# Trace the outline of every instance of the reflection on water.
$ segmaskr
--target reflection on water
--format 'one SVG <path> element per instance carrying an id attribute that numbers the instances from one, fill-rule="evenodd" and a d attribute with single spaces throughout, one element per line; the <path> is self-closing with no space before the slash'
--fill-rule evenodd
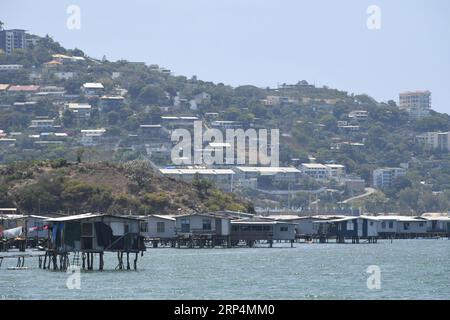
<path id="1" fill-rule="evenodd" d="M 0 270 L 0 299 L 7 299 L 450 299 L 449 277 L 450 267 L 450 240 L 410 240 L 382 241 L 377 244 L 342 245 L 338 244 L 297 244 L 292 248 L 186 249 L 161 248 L 148 250 L 138 261 L 138 271 L 114 271 L 117 262 L 115 254 L 105 254 L 105 271 L 81 272 L 81 289 L 69 290 L 65 284 L 69 275 L 64 272 L 38 269 L 37 258 L 25 260 L 29 270 L 7 270 L 7 266 L 15 266 L 16 259 L 5 259 Z M 367 289 L 367 268 L 372 265 L 379 266 L 381 271 L 381 290 L 371 290 Z M 93 265 L 98 269 L 98 258 Z"/>

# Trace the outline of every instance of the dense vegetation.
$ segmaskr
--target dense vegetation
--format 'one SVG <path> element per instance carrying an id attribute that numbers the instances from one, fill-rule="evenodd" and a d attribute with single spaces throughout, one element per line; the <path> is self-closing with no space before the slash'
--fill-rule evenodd
<path id="1" fill-rule="evenodd" d="M 122 162 L 140 158 L 142 154 L 138 151 L 128 148 L 130 134 L 135 134 L 141 124 L 158 124 L 163 113 L 160 107 L 170 106 L 170 114 L 205 116 L 206 113 L 217 112 L 222 120 L 240 121 L 244 127 L 280 128 L 282 134 L 280 148 L 282 166 L 308 161 L 308 156 L 314 156 L 318 162 L 344 164 L 348 173 L 358 175 L 370 183 L 372 171 L 380 167 L 396 167 L 402 164 L 409 164 L 408 176 L 395 183 L 395 187 L 376 194 L 363 203 L 355 204 L 373 210 L 429 211 L 450 209 L 450 158 L 448 154 L 425 149 L 415 142 L 415 135 L 429 131 L 450 131 L 450 119 L 449 115 L 432 112 L 430 116 L 417 121 L 410 120 L 407 114 L 399 109 L 394 101 L 378 102 L 366 95 L 356 95 L 324 87 L 320 88 L 308 85 L 304 81 L 295 86 L 282 86 L 276 90 L 248 85 L 235 88 L 221 83 L 216 84 L 200 80 L 195 77 L 174 76 L 161 70 L 158 66 L 124 61 L 108 61 L 106 56 L 100 61 L 87 57 L 80 49 L 67 50 L 47 36 L 40 39 L 35 47 L 24 51 L 17 51 L 12 55 L 0 55 L 0 64 L 24 64 L 24 70 L 0 73 L 0 83 L 30 84 L 29 75 L 51 59 L 51 54 L 58 53 L 86 57 L 85 63 L 65 65 L 60 70 L 76 72 L 76 76 L 68 80 L 58 80 L 50 73 L 42 73 L 41 79 L 33 82 L 43 85 L 63 86 L 68 93 L 80 95 L 79 101 L 98 106 L 98 98 L 87 98 L 80 93 L 80 85 L 86 82 L 102 82 L 108 92 L 119 87 L 127 90 L 126 101 L 120 111 L 94 112 L 88 121 L 81 123 L 74 121 L 70 113 L 64 112 L 58 121 L 67 132 L 76 133 L 79 129 L 108 127 L 108 135 L 120 138 L 122 148 L 115 151 L 85 150 L 91 160 L 106 160 L 114 162 Z M 121 198 L 111 198 L 111 191 L 95 188 L 87 192 L 85 186 L 72 181 L 53 179 L 51 183 L 43 177 L 35 186 L 29 186 L 24 190 L 27 200 L 19 205 L 29 207 L 37 188 L 39 192 L 58 187 L 62 191 L 58 194 L 55 206 L 63 206 L 70 211 L 72 201 L 80 198 L 65 197 L 66 192 L 74 190 L 82 195 L 91 192 L 96 201 L 103 203 L 99 209 L 113 210 L 117 205 L 121 209 L 131 205 L 136 198 L 131 198 L 122 203 Z M 22 160 L 31 160 L 64 158 L 75 162 L 78 149 L 69 142 L 65 145 L 53 146 L 43 150 L 31 150 L 28 139 L 20 139 L 14 152 L 0 149 L 0 162 L 7 163 Z M 14 111 L 0 114 L 0 130 L 11 131 L 25 131 L 33 117 L 42 115 L 57 116 L 57 107 L 50 101 L 44 99 L 30 112 Z M 203 92 L 210 94 L 211 99 L 201 103 L 196 111 L 191 110 L 188 103 L 182 103 L 176 108 L 172 107 L 177 97 L 189 100 Z M 267 106 L 261 101 L 268 95 L 286 96 L 297 102 Z M 133 204 L 136 208 L 160 202 L 164 203 L 157 194 L 152 193 Z M 370 118 L 360 123 L 349 119 L 347 114 L 353 110 L 367 110 Z M 338 121 L 344 121 L 362 126 L 359 131 L 350 133 L 339 130 Z M 325 195 L 320 199 L 323 204 L 330 205 L 341 199 Z M 303 194 L 291 200 L 300 205 L 307 203 Z M 83 202 L 87 207 L 94 200 L 90 198 Z M 112 78 L 112 72 L 120 72 L 120 77 Z M 364 146 L 355 146 L 345 142 L 358 142 Z M 49 209 L 62 211 L 62 207 L 54 207 Z M 4 103 L 13 102 L 4 97 Z M 24 96 L 14 100 L 25 100 Z M 0 195 L 5 193 L 3 185 Z"/>
<path id="2" fill-rule="evenodd" d="M 154 174 L 148 162 L 137 160 L 122 164 L 102 163 L 91 164 L 77 163 L 69 163 L 61 158 L 50 161 L 18 162 L 0 168 L 0 207 L 17 207 L 23 212 L 34 214 L 40 214 L 60 212 L 67 213 L 101 212 L 117 214 L 147 214 L 156 213 L 160 214 L 179 213 L 191 211 L 211 211 L 226 210 L 246 212 L 253 211 L 252 205 L 247 201 L 240 198 L 233 194 L 225 193 L 215 188 L 205 181 L 197 179 L 192 185 L 159 176 Z"/>

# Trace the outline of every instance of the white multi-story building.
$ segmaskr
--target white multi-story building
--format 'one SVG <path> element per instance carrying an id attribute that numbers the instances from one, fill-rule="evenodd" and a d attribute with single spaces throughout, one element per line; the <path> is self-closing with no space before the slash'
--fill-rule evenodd
<path id="1" fill-rule="evenodd" d="M 386 188 L 391 186 L 393 181 L 398 177 L 406 175 L 406 170 L 402 168 L 381 168 L 373 171 L 373 186 L 376 188 Z"/>
<path id="2" fill-rule="evenodd" d="M 358 121 L 364 121 L 368 119 L 368 111 L 362 110 L 353 110 L 355 111 L 351 111 L 348 116 L 349 118 L 354 119 Z"/>
<path id="3" fill-rule="evenodd" d="M 99 144 L 101 141 L 101 139 L 106 132 L 106 129 L 102 128 L 100 129 L 93 129 L 81 130 L 81 144 L 85 146 L 93 146 Z"/>
<path id="4" fill-rule="evenodd" d="M 429 112 L 431 108 L 431 91 L 415 91 L 413 92 L 406 92 L 400 93 L 399 98 L 399 105 L 400 109 L 408 111 L 410 115 L 410 117 L 415 119 L 424 117 L 429 115 Z"/>
<path id="5" fill-rule="evenodd" d="M 301 163 L 301 169 L 302 173 L 307 175 L 312 178 L 318 180 L 335 179 L 339 179 L 345 177 L 345 166 L 338 164 L 329 164 L 323 165 L 325 164 L 311 163 Z"/>
<path id="6" fill-rule="evenodd" d="M 302 164 L 301 165 L 301 171 L 302 173 L 307 175 L 312 178 L 318 180 L 323 180 L 327 179 L 328 173 L 328 167 L 322 164 L 312 163 L 304 163 Z"/>
<path id="7" fill-rule="evenodd" d="M 268 177 L 272 182 L 279 183 L 297 183 L 300 177 L 301 171 L 296 168 L 292 167 L 253 167 L 239 166 L 234 168 L 236 175 L 236 179 L 241 186 L 252 188 L 257 188 L 258 184 L 258 178 L 263 177 Z"/>
<path id="8" fill-rule="evenodd" d="M 0 71 L 10 71 L 19 70 L 23 68 L 23 65 L 15 64 L 3 64 L 5 65 L 0 65 Z"/>
<path id="9" fill-rule="evenodd" d="M 12 53 L 17 49 L 25 49 L 26 47 L 26 43 L 25 30 L 17 29 L 14 29 L 10 30 L 0 30 L 0 49 L 4 50 L 7 55 L 8 53 L 8 55 Z"/>
<path id="10" fill-rule="evenodd" d="M 278 105 L 281 103 L 281 97 L 279 96 L 267 96 L 262 102 L 267 106 L 271 106 Z"/>
<path id="11" fill-rule="evenodd" d="M 30 129 L 49 129 L 54 127 L 55 123 L 55 119 L 35 119 L 31 121 Z"/>
<path id="12" fill-rule="evenodd" d="M 433 149 L 443 151 L 450 151 L 450 132 L 429 132 L 416 136 L 416 140 L 417 142 L 422 144 L 431 149 Z"/>
<path id="13" fill-rule="evenodd" d="M 99 83 L 84 83 L 81 89 L 82 89 L 83 93 L 88 96 L 99 96 L 103 93 L 104 89 L 104 88 L 103 84 Z"/>
<path id="14" fill-rule="evenodd" d="M 325 165 L 327 169 L 327 174 L 328 178 L 338 179 L 342 178 L 345 174 L 345 167 L 344 165 L 336 164 L 328 164 L 326 165 Z"/>
<path id="15" fill-rule="evenodd" d="M 92 106 L 89 104 L 74 103 L 71 103 L 67 104 L 67 109 L 71 112 L 79 119 L 89 119 L 91 115 Z"/>

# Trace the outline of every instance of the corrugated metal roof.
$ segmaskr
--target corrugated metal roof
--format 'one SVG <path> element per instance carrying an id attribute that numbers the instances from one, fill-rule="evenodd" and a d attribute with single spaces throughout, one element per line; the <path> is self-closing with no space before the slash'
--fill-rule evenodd
<path id="1" fill-rule="evenodd" d="M 83 86 L 83 88 L 90 89 L 104 89 L 104 87 L 102 83 L 84 83 Z"/>
<path id="2" fill-rule="evenodd" d="M 172 216 L 166 215 L 162 215 L 152 214 L 154 215 L 149 215 L 157 218 L 159 218 L 173 221 L 177 220 Z"/>
<path id="3" fill-rule="evenodd" d="M 136 221 L 140 217 L 138 216 L 123 216 L 117 215 L 105 214 L 95 213 L 97 214 L 90 213 L 86 213 L 84 214 L 74 215 L 55 218 L 50 218 L 46 219 L 46 221 L 53 222 L 62 222 L 80 220 L 93 218 L 102 217 L 115 217 L 113 218 L 132 220 Z"/>
<path id="4" fill-rule="evenodd" d="M 243 172 L 254 173 L 267 174 L 288 173 L 300 173 L 300 170 L 297 169 L 293 167 L 243 167 L 239 166 L 235 168 Z"/>
<path id="5" fill-rule="evenodd" d="M 177 174 L 181 175 L 186 174 L 195 174 L 197 173 L 201 175 L 233 175 L 235 174 L 233 170 L 229 169 L 160 169 L 161 174 Z"/>
<path id="6" fill-rule="evenodd" d="M 102 216 L 102 214 L 98 214 L 87 213 L 83 214 L 69 216 L 54 218 L 48 218 L 47 221 L 52 222 L 62 222 L 75 220 L 79 220 L 89 218 L 93 218 L 97 217 Z"/>
<path id="7" fill-rule="evenodd" d="M 14 85 L 9 87 L 8 91 L 37 91 L 39 90 L 39 86 L 35 85 Z"/>
<path id="8" fill-rule="evenodd" d="M 249 218 L 237 219 L 230 222 L 233 224 L 264 224 L 268 225 L 277 224 L 296 224 L 294 223 L 276 220 L 264 217 L 251 217 L 253 218 Z"/>
<path id="9" fill-rule="evenodd" d="M 384 216 L 376 216 L 372 217 L 375 218 L 377 220 L 390 220 L 406 222 L 421 222 L 426 221 L 424 218 L 411 216 L 392 215 L 388 215 Z"/>

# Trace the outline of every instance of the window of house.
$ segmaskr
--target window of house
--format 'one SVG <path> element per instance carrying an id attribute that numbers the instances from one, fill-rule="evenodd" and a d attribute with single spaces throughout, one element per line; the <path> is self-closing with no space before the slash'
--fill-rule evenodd
<path id="1" fill-rule="evenodd" d="M 404 223 L 403 228 L 405 230 L 409 230 L 410 228 L 410 224 L 408 223 Z"/>
<path id="2" fill-rule="evenodd" d="M 181 222 L 181 232 L 190 232 L 190 220 L 188 218 L 185 218 L 181 219 L 180 224 Z"/>
<path id="3" fill-rule="evenodd" d="M 349 231 L 353 231 L 354 229 L 353 221 L 348 221 L 347 224 L 347 230 Z"/>
<path id="4" fill-rule="evenodd" d="M 393 221 L 389 222 L 389 228 L 392 229 L 393 227 L 393 222 L 391 222 Z"/>
<path id="5" fill-rule="evenodd" d="M 211 230 L 211 219 L 203 219 L 203 230 Z"/>
<path id="6" fill-rule="evenodd" d="M 86 236 L 88 237 L 93 236 L 93 227 L 92 223 L 82 223 L 82 236 Z"/>
<path id="7" fill-rule="evenodd" d="M 386 229 L 386 222 L 382 222 L 381 225 L 382 229 Z"/>
<path id="8" fill-rule="evenodd" d="M 163 222 L 157 222 L 157 233 L 164 233 L 165 231 L 165 223 Z"/>
<path id="9" fill-rule="evenodd" d="M 288 231 L 288 227 L 286 226 L 282 226 L 281 228 L 280 226 L 280 231 L 283 232 L 287 232 Z"/>
<path id="10" fill-rule="evenodd" d="M 148 230 L 148 222 L 142 222 L 140 225 L 140 231 L 143 232 L 147 232 Z"/>

